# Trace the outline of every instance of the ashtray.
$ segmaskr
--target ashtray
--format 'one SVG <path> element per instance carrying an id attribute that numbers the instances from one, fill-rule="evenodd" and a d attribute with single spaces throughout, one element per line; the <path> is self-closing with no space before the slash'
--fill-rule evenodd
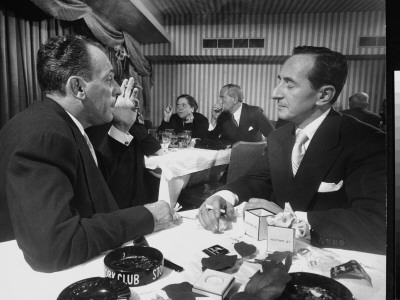
<path id="1" fill-rule="evenodd" d="M 94 277 L 82 280 L 81 280 L 70 285 L 63 290 L 58 297 L 57 300 L 78 300 L 82 299 L 105 300 L 114 300 L 131 299 L 131 292 L 128 285 L 118 280 L 109 278 Z"/>
<path id="2" fill-rule="evenodd" d="M 154 248 L 146 246 L 129 246 L 127 247 L 119 248 L 108 253 L 104 258 L 105 270 L 105 276 L 111 278 L 119 280 L 132 287 L 142 286 L 155 281 L 163 274 L 164 261 L 163 254 L 158 250 Z"/>

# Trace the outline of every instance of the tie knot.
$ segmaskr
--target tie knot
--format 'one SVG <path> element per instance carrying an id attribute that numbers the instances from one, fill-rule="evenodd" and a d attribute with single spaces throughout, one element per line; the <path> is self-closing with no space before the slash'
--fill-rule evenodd
<path id="1" fill-rule="evenodd" d="M 294 142 L 299 143 L 303 143 L 307 141 L 308 139 L 308 135 L 307 137 L 306 133 L 301 130 L 299 130 L 296 134 L 296 141 Z"/>

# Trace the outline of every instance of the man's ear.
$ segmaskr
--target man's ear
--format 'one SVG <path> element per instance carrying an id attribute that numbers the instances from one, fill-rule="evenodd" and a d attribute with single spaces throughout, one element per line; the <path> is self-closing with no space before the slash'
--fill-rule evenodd
<path id="1" fill-rule="evenodd" d="M 71 76 L 68 80 L 66 85 L 66 89 L 69 90 L 74 97 L 80 100 L 84 100 L 86 97 L 86 82 L 81 77 L 77 76 Z"/>
<path id="2" fill-rule="evenodd" d="M 316 101 L 316 105 L 323 105 L 328 103 L 332 100 L 336 93 L 336 90 L 334 86 L 330 85 L 323 85 L 319 90 L 319 98 L 317 102 Z"/>

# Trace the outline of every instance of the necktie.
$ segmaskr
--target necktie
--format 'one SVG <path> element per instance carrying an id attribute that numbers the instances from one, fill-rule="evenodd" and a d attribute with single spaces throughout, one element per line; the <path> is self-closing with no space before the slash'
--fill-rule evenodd
<path id="1" fill-rule="evenodd" d="M 233 114 L 231 114 L 231 117 L 232 121 L 237 128 L 239 126 L 236 120 L 235 119 Z"/>
<path id="2" fill-rule="evenodd" d="M 96 165 L 98 165 L 97 159 L 94 148 L 93 147 L 89 139 L 89 138 L 85 132 L 84 134 L 84 138 L 88 146 L 94 160 Z"/>
<path id="3" fill-rule="evenodd" d="M 305 153 L 305 149 L 304 145 L 308 138 L 306 134 L 300 130 L 296 133 L 296 139 L 292 152 L 292 165 L 293 175 L 295 176 Z"/>

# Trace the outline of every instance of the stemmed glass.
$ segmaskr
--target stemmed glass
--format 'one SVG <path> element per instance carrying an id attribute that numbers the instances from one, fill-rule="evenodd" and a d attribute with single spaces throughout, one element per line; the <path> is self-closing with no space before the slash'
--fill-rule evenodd
<path id="1" fill-rule="evenodd" d="M 163 133 L 162 131 L 162 143 L 161 145 L 164 151 L 167 152 L 169 144 L 171 143 L 171 132 L 164 131 Z"/>

